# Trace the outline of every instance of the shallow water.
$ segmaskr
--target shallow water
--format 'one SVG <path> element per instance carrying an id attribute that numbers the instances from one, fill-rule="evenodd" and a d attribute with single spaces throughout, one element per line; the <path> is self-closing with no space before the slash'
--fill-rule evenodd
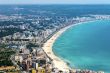
<path id="1" fill-rule="evenodd" d="M 79 24 L 81 25 L 74 26 L 70 28 L 61 35 L 55 42 L 53 46 L 53 50 L 57 56 L 58 56 L 69 62 L 71 66 L 75 68 L 86 69 L 96 70 L 97 71 L 102 70 L 106 72 L 109 72 L 110 73 L 110 20 L 99 20 L 97 21 L 85 23 Z"/>

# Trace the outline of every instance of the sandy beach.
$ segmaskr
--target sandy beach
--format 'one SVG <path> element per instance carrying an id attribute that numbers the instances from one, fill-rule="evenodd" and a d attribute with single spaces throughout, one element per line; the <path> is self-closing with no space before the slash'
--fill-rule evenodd
<path id="1" fill-rule="evenodd" d="M 45 43 L 44 44 L 43 48 L 42 46 L 43 49 L 46 53 L 53 61 L 54 67 L 59 69 L 60 70 L 65 71 L 69 71 L 71 69 L 67 64 L 66 62 L 65 62 L 54 54 L 52 50 L 52 48 L 53 44 L 58 37 L 65 31 L 72 26 L 75 26 L 76 24 L 72 25 L 71 25 L 64 28 L 60 30 L 56 33 Z"/>

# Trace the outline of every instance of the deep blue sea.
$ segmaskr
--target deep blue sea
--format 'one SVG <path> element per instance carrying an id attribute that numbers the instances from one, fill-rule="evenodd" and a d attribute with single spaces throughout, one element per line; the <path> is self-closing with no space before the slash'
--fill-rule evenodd
<path id="1" fill-rule="evenodd" d="M 0 14 L 7 15 L 17 14 L 24 15 L 39 15 L 41 14 L 43 16 L 58 16 L 58 17 L 60 16 L 73 17 L 71 18 L 76 17 L 84 16 L 93 15 L 110 15 L 110 4 L 106 5 L 108 4 L 105 5 L 105 4 L 100 5 L 102 4 L 85 5 L 79 5 L 81 4 L 77 5 L 71 4 L 70 5 L 68 4 L 64 5 L 66 4 L 63 4 L 59 5 L 61 4 L 55 5 L 57 4 L 53 5 L 25 5 L 19 4 L 21 5 L 0 5 Z M 18 10 L 16 10 L 16 8 L 21 8 Z M 44 13 L 41 12 L 43 11 Z M 45 11 L 47 12 L 44 12 Z"/>
<path id="2" fill-rule="evenodd" d="M 93 22 L 83 23 L 81 24 L 70 28 L 61 35 L 56 41 L 53 46 L 53 50 L 55 54 L 64 60 L 70 63 L 70 66 L 74 67 L 72 68 L 89 69 L 97 71 L 101 70 L 106 72 L 110 73 L 110 20 L 98 20 Z"/>

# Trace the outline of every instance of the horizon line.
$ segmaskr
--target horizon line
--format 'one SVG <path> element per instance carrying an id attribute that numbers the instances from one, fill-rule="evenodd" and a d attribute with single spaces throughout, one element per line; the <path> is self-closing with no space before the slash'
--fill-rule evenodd
<path id="1" fill-rule="evenodd" d="M 89 4 L 79 4 L 81 3 L 77 4 L 71 4 L 67 3 L 69 4 L 64 3 L 66 4 L 60 3 L 62 4 L 58 3 L 60 4 L 52 3 L 54 4 L 48 3 L 49 4 L 46 3 L 42 4 L 38 3 L 40 4 L 35 3 L 37 4 L 32 3 L 34 4 L 29 3 L 31 4 L 24 3 L 20 4 L 20 3 L 16 4 L 0 4 L 1 5 L 110 5 L 110 4 L 105 4 L 107 3 L 101 4 L 102 3 L 92 4 L 93 3 Z"/>

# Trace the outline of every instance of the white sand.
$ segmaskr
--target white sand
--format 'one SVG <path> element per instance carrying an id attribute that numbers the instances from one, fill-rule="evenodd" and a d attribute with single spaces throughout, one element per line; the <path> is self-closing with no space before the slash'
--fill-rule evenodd
<path id="1" fill-rule="evenodd" d="M 66 64 L 68 63 L 66 63 L 61 59 L 54 54 L 52 50 L 52 48 L 53 44 L 58 37 L 65 31 L 72 26 L 74 25 L 70 25 L 71 26 L 68 26 L 60 30 L 56 33 L 45 43 L 44 44 L 43 48 L 42 46 L 43 49 L 50 58 L 54 60 L 53 61 L 54 67 L 59 69 L 60 70 L 65 71 L 69 71 L 69 69 L 72 69 Z M 75 25 L 77 24 L 73 24 Z"/>

